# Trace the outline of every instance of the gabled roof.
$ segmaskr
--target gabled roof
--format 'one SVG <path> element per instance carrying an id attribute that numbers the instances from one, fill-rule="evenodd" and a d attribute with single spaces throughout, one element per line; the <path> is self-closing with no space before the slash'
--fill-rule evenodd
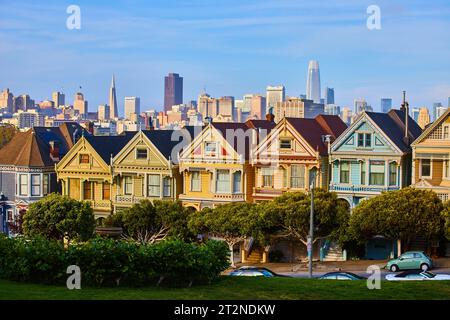
<path id="1" fill-rule="evenodd" d="M 58 127 L 35 127 L 25 132 L 18 132 L 7 145 L 0 149 L 0 164 L 5 165 L 11 165 L 29 167 L 46 167 L 53 166 L 58 160 L 54 161 L 50 156 L 50 141 L 57 142 L 59 149 L 59 160 L 65 155 L 73 145 L 75 136 L 73 134 L 78 128 L 80 135 L 84 129 L 76 123 L 68 123 Z M 86 130 L 85 134 L 90 135 Z M 70 126 L 70 129 L 65 128 Z"/>
<path id="2" fill-rule="evenodd" d="M 387 113 L 365 112 L 370 119 L 379 127 L 402 152 L 406 152 L 410 150 L 410 145 L 406 143 L 404 139 L 405 133 L 405 112 L 400 110 L 392 109 Z M 418 138 L 421 134 L 422 130 L 414 120 L 408 115 L 408 135 L 411 142 Z"/>
<path id="3" fill-rule="evenodd" d="M 314 150 L 318 150 L 319 154 L 324 155 L 328 154 L 328 148 L 326 143 L 323 138 L 324 136 L 329 135 L 331 136 L 331 142 L 343 133 L 347 128 L 346 124 L 338 116 L 332 115 L 319 115 L 313 119 L 303 118 L 286 118 L 286 120 L 305 140 Z"/>
<path id="4" fill-rule="evenodd" d="M 422 133 L 412 144 L 412 145 L 416 145 L 422 141 L 438 126 L 447 119 L 450 113 L 450 108 L 448 108 L 441 116 L 432 123 L 427 126 L 426 125 L 425 131 L 424 129 Z"/>
<path id="5" fill-rule="evenodd" d="M 126 144 L 133 138 L 136 133 L 135 131 L 133 132 L 129 131 L 117 136 L 85 136 L 85 139 L 100 156 L 106 164 L 110 165 L 110 159 L 119 153 Z"/>

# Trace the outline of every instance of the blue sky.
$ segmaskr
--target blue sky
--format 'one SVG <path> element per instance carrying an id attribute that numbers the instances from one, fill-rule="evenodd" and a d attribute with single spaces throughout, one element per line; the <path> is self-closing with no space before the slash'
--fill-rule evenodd
<path id="1" fill-rule="evenodd" d="M 51 91 L 60 90 L 66 93 L 66 100 L 71 103 L 75 92 L 81 84 L 91 111 L 96 111 L 98 104 L 107 103 L 111 75 L 115 72 L 119 107 L 123 109 L 123 96 L 141 96 L 141 110 L 153 108 L 160 109 L 163 102 L 163 77 L 170 72 L 180 73 L 184 78 L 184 100 L 196 99 L 204 87 L 213 96 L 233 95 L 238 98 L 247 93 L 263 93 L 267 85 L 284 84 L 288 95 L 296 96 L 306 92 L 306 76 L 308 61 L 315 58 L 320 63 L 322 86 L 334 87 L 337 103 L 342 106 L 352 105 L 355 98 L 365 97 L 378 111 L 381 97 L 393 97 L 395 106 L 399 104 L 402 90 L 408 90 L 410 106 L 430 106 L 435 100 L 446 104 L 450 93 L 450 2 L 446 0 L 417 1 L 343 0 L 338 1 L 260 0 L 222 0 L 78 1 L 12 1 L 0 0 L 1 15 L 0 22 L 0 88 L 9 87 L 14 94 L 28 93 L 38 101 L 51 97 Z M 366 26 L 367 6 L 377 4 L 381 10 L 381 30 L 369 31 Z M 71 3 L 81 7 L 81 30 L 66 29 L 67 8 Z"/>

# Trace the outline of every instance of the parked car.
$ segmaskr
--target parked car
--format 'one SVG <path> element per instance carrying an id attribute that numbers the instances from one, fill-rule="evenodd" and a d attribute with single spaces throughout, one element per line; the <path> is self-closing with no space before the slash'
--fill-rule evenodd
<path id="1" fill-rule="evenodd" d="M 274 272 L 268 269 L 263 267 L 243 266 L 236 270 L 233 271 L 228 275 L 233 276 L 253 276 L 274 277 L 290 277 L 286 275 L 281 275 Z"/>
<path id="2" fill-rule="evenodd" d="M 450 275 L 448 274 L 435 274 L 431 272 L 427 271 L 415 270 L 408 270 L 410 271 L 406 271 L 396 274 L 390 274 L 386 275 L 386 280 L 393 281 L 415 281 L 426 280 L 424 281 L 433 280 L 450 280 Z"/>
<path id="3" fill-rule="evenodd" d="M 396 272 L 400 270 L 409 270 L 416 269 L 426 271 L 433 267 L 433 263 L 431 258 L 423 252 L 419 251 L 410 251 L 404 253 L 396 259 L 391 260 L 387 263 L 386 268 L 392 272 Z"/>
<path id="4" fill-rule="evenodd" d="M 318 277 L 318 279 L 325 280 L 362 280 L 366 279 L 366 278 L 350 272 L 330 272 Z"/>

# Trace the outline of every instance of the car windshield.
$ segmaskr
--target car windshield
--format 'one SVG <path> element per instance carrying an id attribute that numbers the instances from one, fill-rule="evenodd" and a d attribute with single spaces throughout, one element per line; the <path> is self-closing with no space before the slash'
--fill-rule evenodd
<path id="1" fill-rule="evenodd" d="M 426 271 L 427 272 L 422 272 L 421 274 L 428 278 L 434 278 L 436 275 L 430 272 Z"/>

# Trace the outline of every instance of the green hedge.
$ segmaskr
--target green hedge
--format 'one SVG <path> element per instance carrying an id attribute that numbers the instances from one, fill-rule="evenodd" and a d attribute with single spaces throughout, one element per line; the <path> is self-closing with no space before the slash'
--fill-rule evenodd
<path id="1" fill-rule="evenodd" d="M 64 284 L 68 276 L 65 271 L 69 265 L 76 265 L 80 267 L 82 276 L 82 286 L 111 286 L 122 285 L 131 286 L 154 285 L 183 285 L 210 282 L 229 266 L 229 251 L 225 243 L 216 241 L 208 241 L 202 244 L 188 243 L 179 240 L 165 241 L 152 245 L 143 245 L 122 241 L 98 238 L 84 243 L 70 245 L 67 249 L 61 243 L 41 238 L 27 240 L 22 238 L 10 239 L 0 234 L 0 278 L 26 282 Z"/>

